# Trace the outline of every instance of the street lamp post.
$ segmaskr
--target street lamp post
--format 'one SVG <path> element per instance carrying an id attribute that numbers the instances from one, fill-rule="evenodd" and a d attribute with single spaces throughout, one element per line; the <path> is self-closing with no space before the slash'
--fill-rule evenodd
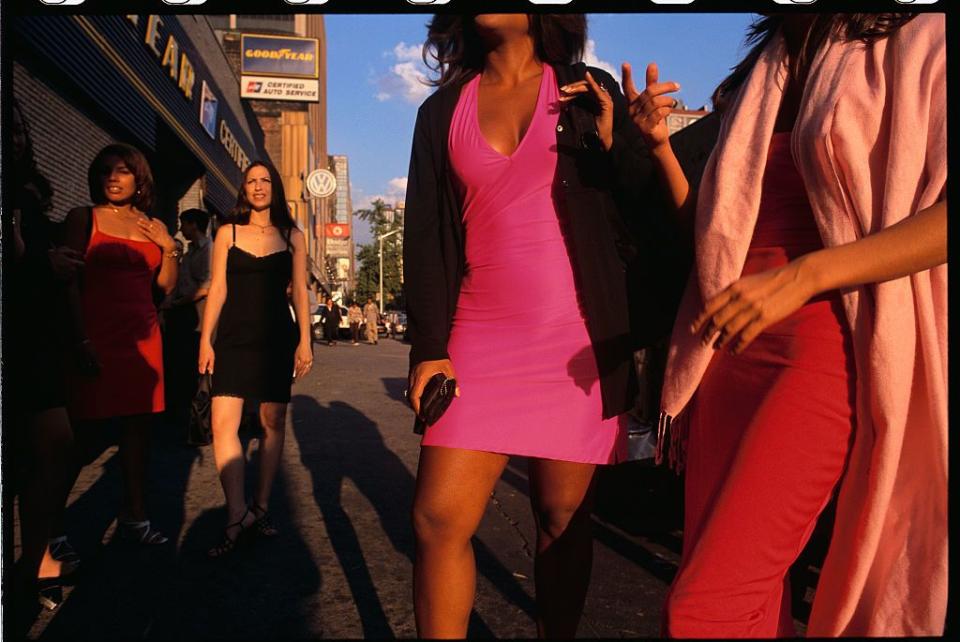
<path id="1" fill-rule="evenodd" d="M 396 229 L 379 236 L 378 235 L 379 249 L 379 311 L 382 316 L 384 309 L 383 277 L 383 240 L 388 237 L 393 235 L 401 231 L 401 229 Z"/>

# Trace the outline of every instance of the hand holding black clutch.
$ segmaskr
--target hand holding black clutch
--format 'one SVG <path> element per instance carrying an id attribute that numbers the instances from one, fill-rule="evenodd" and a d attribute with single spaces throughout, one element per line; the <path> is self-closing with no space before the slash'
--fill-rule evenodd
<path id="1" fill-rule="evenodd" d="M 445 412 L 454 398 L 457 385 L 455 379 L 446 377 L 443 373 L 437 373 L 426 383 L 420 398 L 420 410 L 413 431 L 421 435 L 427 426 L 434 424 Z"/>

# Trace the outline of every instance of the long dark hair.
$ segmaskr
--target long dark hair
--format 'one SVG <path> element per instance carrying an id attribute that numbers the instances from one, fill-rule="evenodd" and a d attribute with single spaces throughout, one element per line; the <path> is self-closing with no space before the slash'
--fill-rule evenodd
<path id="1" fill-rule="evenodd" d="M 108 201 L 104 189 L 104 181 L 112 170 L 116 159 L 122 160 L 134 176 L 137 190 L 132 200 L 132 205 L 142 212 L 147 213 L 152 209 L 154 202 L 154 183 L 151 169 L 145 155 L 133 146 L 121 143 L 114 143 L 102 148 L 95 157 L 88 168 L 88 188 L 91 201 L 96 205 L 104 204 Z"/>
<path id="2" fill-rule="evenodd" d="M 261 160 L 255 160 L 242 173 L 236 204 L 231 214 L 229 222 L 244 225 L 249 223 L 252 207 L 246 196 L 245 187 L 249 173 L 255 167 L 264 167 L 268 172 L 271 183 L 270 221 L 272 225 L 284 232 L 284 236 L 289 238 L 289 233 L 295 226 L 295 222 L 291 215 L 287 203 L 283 183 L 278 171 L 271 163 Z"/>
<path id="3" fill-rule="evenodd" d="M 422 53 L 424 63 L 439 74 L 439 78 L 428 81 L 432 86 L 444 86 L 455 83 L 472 73 L 481 71 L 483 67 L 485 50 L 474 23 L 474 16 L 436 14 L 428 25 L 428 34 Z M 537 58 L 545 64 L 571 64 L 580 60 L 584 51 L 587 32 L 587 23 L 584 14 L 529 14 L 530 32 L 533 38 Z"/>
<path id="4" fill-rule="evenodd" d="M 878 40 L 889 36 L 915 16 L 911 13 L 852 13 L 848 14 L 818 14 L 812 22 L 800 51 L 795 59 L 788 61 L 790 77 L 794 80 L 803 78 L 813 57 L 829 37 L 838 35 L 847 42 L 859 41 L 868 45 Z M 749 28 L 745 43 L 752 46 L 749 52 L 732 70 L 731 74 L 724 79 L 713 93 L 712 100 L 716 110 L 722 112 L 729 106 L 731 100 L 751 72 L 765 48 L 780 30 L 786 16 L 782 14 L 772 14 L 757 19 Z"/>

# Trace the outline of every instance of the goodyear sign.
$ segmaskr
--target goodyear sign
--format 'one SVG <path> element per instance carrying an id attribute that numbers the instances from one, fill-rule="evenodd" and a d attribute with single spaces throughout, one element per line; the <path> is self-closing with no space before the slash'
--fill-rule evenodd
<path id="1" fill-rule="evenodd" d="M 317 39 L 281 36 L 241 34 L 241 75 L 251 75 L 296 78 L 319 78 L 319 44 Z"/>

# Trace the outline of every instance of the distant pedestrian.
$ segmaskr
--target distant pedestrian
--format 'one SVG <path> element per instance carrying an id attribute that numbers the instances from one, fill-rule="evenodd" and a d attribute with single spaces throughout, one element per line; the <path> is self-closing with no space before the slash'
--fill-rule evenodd
<path id="1" fill-rule="evenodd" d="M 313 361 L 306 279 L 307 275 L 305 241 L 288 210 L 281 178 L 274 166 L 256 160 L 244 172 L 231 222 L 222 226 L 214 240 L 212 278 L 201 330 L 199 371 L 212 373 L 211 410 L 214 456 L 227 504 L 227 522 L 221 542 L 207 551 L 212 558 L 230 553 L 245 530 L 252 527 L 262 536 L 277 535 L 268 508 L 272 484 L 280 465 L 285 436 L 285 419 L 293 379 L 309 373 Z M 257 399 L 263 432 L 260 442 L 260 472 L 252 504 L 247 504 L 244 494 L 244 455 L 238 434 L 245 399 Z M 290 313 L 287 290 L 291 283 L 294 317 Z M 216 344 L 211 340 L 216 329 Z"/>
<path id="2" fill-rule="evenodd" d="M 379 311 L 377 306 L 369 297 L 363 309 L 363 313 L 366 323 L 365 333 L 367 343 L 374 345 L 378 344 L 378 333 Z"/>
<path id="3" fill-rule="evenodd" d="M 339 329 L 341 318 L 339 307 L 329 296 L 326 301 L 326 313 L 324 319 L 324 336 L 329 346 L 335 345 Z"/>
<path id="4" fill-rule="evenodd" d="M 180 230 L 189 242 L 188 248 L 181 260 L 176 289 L 163 307 L 166 391 L 168 403 L 167 413 L 179 424 L 184 421 L 189 411 L 189 406 L 198 384 L 196 364 L 199 353 L 200 321 L 204 304 L 209 290 L 210 280 L 211 242 L 206 233 L 209 223 L 209 213 L 199 209 L 189 209 L 180 214 Z"/>
<path id="5" fill-rule="evenodd" d="M 72 380 L 69 409 L 74 422 L 96 423 L 84 433 L 91 439 L 107 426 L 101 422 L 112 418 L 120 426 L 119 451 L 124 487 L 118 519 L 118 535 L 122 540 L 149 546 L 167 543 L 167 537 L 153 528 L 147 516 L 145 502 L 150 434 L 154 415 L 165 409 L 163 374 L 162 341 L 153 294 L 154 285 L 169 294 L 177 283 L 179 254 L 164 222 L 150 217 L 154 188 L 151 170 L 143 153 L 126 144 L 112 144 L 102 149 L 88 168 L 88 188 L 93 207 L 77 207 L 68 213 L 65 223 L 65 244 L 86 256 L 82 277 L 74 282 L 74 319 L 81 355 L 79 367 Z"/>
<path id="6" fill-rule="evenodd" d="M 354 299 L 348 308 L 348 321 L 350 326 L 352 342 L 352 345 L 359 345 L 359 327 L 363 319 L 363 311 Z"/>

